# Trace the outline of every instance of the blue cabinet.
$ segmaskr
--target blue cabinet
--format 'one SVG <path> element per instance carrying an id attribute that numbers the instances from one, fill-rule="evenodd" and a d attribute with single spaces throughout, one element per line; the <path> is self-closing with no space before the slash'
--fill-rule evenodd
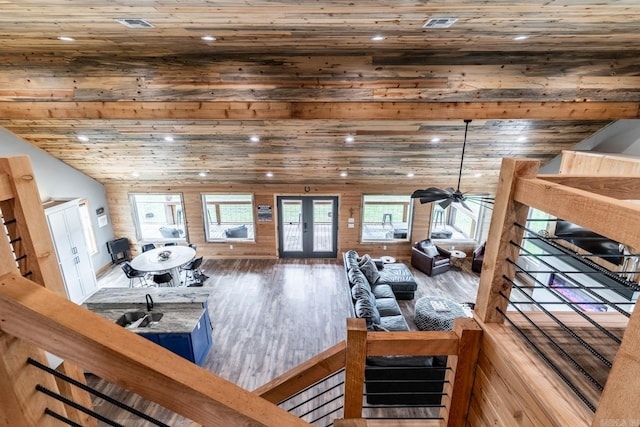
<path id="1" fill-rule="evenodd" d="M 182 357 L 199 365 L 203 363 L 212 346 L 213 342 L 211 333 L 212 331 L 210 318 L 208 312 L 204 310 L 194 329 L 191 333 L 141 333 L 140 335 L 152 341 Z"/>

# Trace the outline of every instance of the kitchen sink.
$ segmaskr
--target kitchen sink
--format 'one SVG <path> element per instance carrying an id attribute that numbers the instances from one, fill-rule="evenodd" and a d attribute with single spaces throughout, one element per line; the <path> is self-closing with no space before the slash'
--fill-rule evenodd
<path id="1" fill-rule="evenodd" d="M 127 312 L 122 315 L 116 320 L 116 324 L 126 328 L 136 328 L 147 327 L 153 323 L 159 321 L 163 317 L 163 313 L 157 312 L 131 311 L 132 312 Z"/>

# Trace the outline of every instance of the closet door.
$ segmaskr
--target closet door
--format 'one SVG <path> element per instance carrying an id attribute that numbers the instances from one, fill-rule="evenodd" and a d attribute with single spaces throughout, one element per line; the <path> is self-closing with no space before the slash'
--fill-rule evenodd
<path id="1" fill-rule="evenodd" d="M 62 202 L 51 208 L 45 210 L 61 273 L 64 281 L 68 299 L 79 304 L 97 289 L 95 274 L 86 245 L 77 200 L 69 202 Z"/>

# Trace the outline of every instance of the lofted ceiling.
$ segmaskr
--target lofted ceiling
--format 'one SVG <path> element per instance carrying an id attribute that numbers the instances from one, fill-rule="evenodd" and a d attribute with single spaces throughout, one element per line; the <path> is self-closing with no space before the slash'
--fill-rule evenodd
<path id="1" fill-rule="evenodd" d="M 0 3 L 0 125 L 102 183 L 229 184 L 306 183 L 430 186 L 456 186 L 466 118 L 473 119 L 469 130 L 462 186 L 467 191 L 493 191 L 502 157 L 539 158 L 543 164 L 619 118 L 639 118 L 640 80 L 640 4 L 637 0 L 599 1 L 494 1 L 448 0 L 377 2 L 253 0 L 241 1 L 20 0 Z M 423 28 L 430 18 L 457 18 L 450 28 Z M 145 19 L 153 28 L 127 28 L 116 19 Z"/>

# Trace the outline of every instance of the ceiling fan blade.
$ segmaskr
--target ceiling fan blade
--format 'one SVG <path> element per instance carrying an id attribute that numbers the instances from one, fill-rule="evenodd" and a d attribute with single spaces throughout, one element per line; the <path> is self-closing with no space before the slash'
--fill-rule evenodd
<path id="1" fill-rule="evenodd" d="M 444 209 L 445 209 L 452 203 L 452 199 L 450 198 L 448 198 L 439 203 L 439 206 Z"/>
<path id="2" fill-rule="evenodd" d="M 465 204 L 465 200 L 464 198 L 459 201 L 459 202 L 464 208 L 471 212 L 473 212 L 472 209 L 471 210 L 467 204 Z"/>
<path id="3" fill-rule="evenodd" d="M 411 198 L 420 198 L 422 203 L 426 203 L 435 201 L 440 200 L 444 198 L 449 197 L 449 193 L 443 190 L 433 187 L 431 187 L 424 190 L 417 190 L 412 193 Z M 422 201 L 423 198 L 426 201 Z"/>

